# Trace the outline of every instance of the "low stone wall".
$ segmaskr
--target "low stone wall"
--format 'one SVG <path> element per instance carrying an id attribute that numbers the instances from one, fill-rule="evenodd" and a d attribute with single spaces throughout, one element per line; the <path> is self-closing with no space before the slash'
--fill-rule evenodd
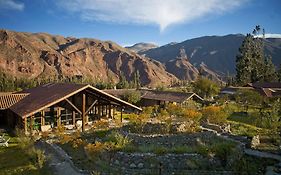
<path id="1" fill-rule="evenodd" d="M 137 174 L 161 174 L 163 175 L 178 174 L 233 174 L 233 172 L 227 171 L 212 171 L 211 169 L 221 166 L 219 162 L 213 159 L 209 159 L 198 154 L 170 154 L 158 155 L 151 153 L 131 153 L 117 152 L 113 157 L 110 165 L 122 174 L 128 174 L 132 175 Z"/>
<path id="2" fill-rule="evenodd" d="M 185 146 L 183 145 L 189 146 L 198 145 L 199 142 L 203 142 L 207 144 L 217 137 L 214 133 L 210 132 L 198 132 L 200 133 L 184 134 L 186 133 L 176 134 L 159 135 L 157 134 L 148 135 L 129 133 L 125 133 L 129 138 L 133 139 L 134 144 L 139 145 L 148 145 L 150 144 L 168 147 L 180 146 L 178 145 Z"/>

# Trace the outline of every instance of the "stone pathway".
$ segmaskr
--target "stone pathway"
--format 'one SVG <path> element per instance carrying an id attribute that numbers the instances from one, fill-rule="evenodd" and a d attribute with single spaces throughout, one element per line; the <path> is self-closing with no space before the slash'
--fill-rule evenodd
<path id="1" fill-rule="evenodd" d="M 58 146 L 47 141 L 48 142 L 42 141 L 38 141 L 37 145 L 35 146 L 42 150 L 43 150 L 48 157 L 48 163 L 50 168 L 52 168 L 55 175 L 86 175 L 90 174 L 90 173 L 80 170 L 74 165 L 70 157 Z"/>

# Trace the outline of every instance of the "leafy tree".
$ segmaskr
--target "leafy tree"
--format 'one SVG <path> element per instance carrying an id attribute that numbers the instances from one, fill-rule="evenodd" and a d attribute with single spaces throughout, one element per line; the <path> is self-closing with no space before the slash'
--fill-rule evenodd
<path id="1" fill-rule="evenodd" d="M 257 107 L 261 106 L 263 101 L 263 97 L 257 92 L 253 90 L 243 89 L 242 90 L 238 90 L 235 96 L 235 98 L 236 102 L 241 104 L 246 107 L 246 108 L 247 113 L 250 105 L 253 106 Z"/>
<path id="2" fill-rule="evenodd" d="M 201 96 L 205 98 L 210 98 L 218 94 L 219 92 L 219 86 L 214 82 L 208 79 L 203 77 L 200 77 L 194 82 L 193 87 L 195 92 Z"/>
<path id="3" fill-rule="evenodd" d="M 122 98 L 124 100 L 130 103 L 136 104 L 136 103 L 140 101 L 141 97 L 141 95 L 139 91 L 128 91 L 126 92 L 125 92 Z"/>

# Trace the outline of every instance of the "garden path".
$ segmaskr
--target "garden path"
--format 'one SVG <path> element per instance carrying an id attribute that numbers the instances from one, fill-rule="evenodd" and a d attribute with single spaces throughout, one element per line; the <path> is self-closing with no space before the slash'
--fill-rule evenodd
<path id="1" fill-rule="evenodd" d="M 43 150 L 48 157 L 48 163 L 50 167 L 51 168 L 52 168 L 55 175 L 86 175 L 90 173 L 88 173 L 78 169 L 73 163 L 69 156 L 59 147 L 52 143 L 48 141 L 38 141 L 36 145 L 39 149 Z"/>

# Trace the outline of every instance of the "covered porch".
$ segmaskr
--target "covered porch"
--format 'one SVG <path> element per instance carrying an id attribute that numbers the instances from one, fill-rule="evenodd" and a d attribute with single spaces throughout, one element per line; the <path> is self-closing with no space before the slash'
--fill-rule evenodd
<path id="1" fill-rule="evenodd" d="M 15 105 L 11 107 L 11 112 L 16 114 L 17 125 L 24 130 L 25 133 L 32 133 L 35 131 L 48 131 L 54 128 L 62 126 L 66 127 L 68 129 L 80 129 L 83 131 L 96 120 L 103 118 L 114 118 L 115 112 L 117 110 L 121 112 L 121 121 L 124 108 L 133 112 L 141 111 L 141 108 L 140 108 L 122 100 L 95 88 L 89 85 L 61 84 L 50 84 L 27 90 L 25 93 L 29 93 L 29 95 Z"/>

